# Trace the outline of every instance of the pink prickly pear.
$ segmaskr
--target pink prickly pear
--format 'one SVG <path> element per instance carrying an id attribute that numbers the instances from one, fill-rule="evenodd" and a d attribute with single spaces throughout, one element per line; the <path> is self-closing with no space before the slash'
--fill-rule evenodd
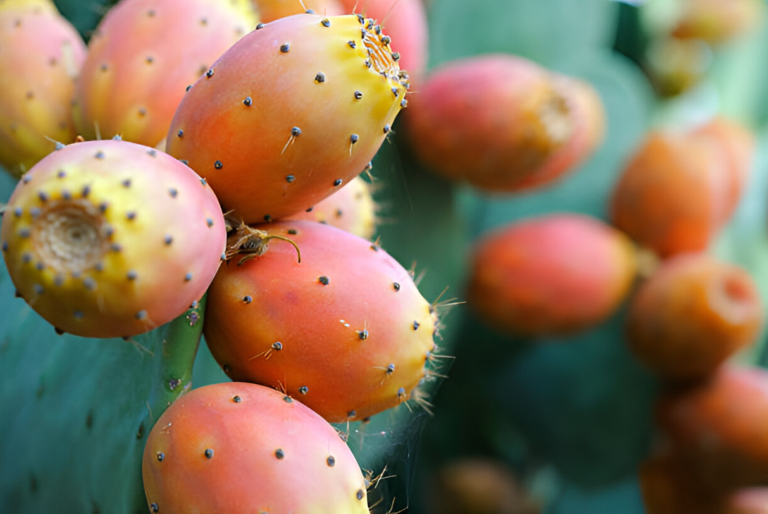
<path id="1" fill-rule="evenodd" d="M 86 139 L 119 135 L 125 140 L 155 147 L 164 140 L 176 109 L 184 95 L 186 88 L 206 72 L 213 61 L 256 25 L 257 19 L 249 0 L 220 2 L 209 0 L 123 0 L 107 13 L 89 44 L 89 55 L 78 82 L 75 96 L 77 128 Z"/>
<path id="2" fill-rule="evenodd" d="M 253 382 L 285 389 L 330 422 L 363 419 L 404 402 L 413 396 L 418 403 L 422 400 L 416 388 L 421 380 L 432 376 L 428 366 L 436 349 L 433 336 L 437 330 L 437 316 L 433 306 L 422 297 L 408 272 L 375 244 L 333 227 L 309 221 L 286 221 L 257 226 L 264 232 L 248 231 L 247 227 L 230 238 L 230 248 L 244 247 L 257 255 L 221 267 L 209 290 L 205 338 L 215 358 L 233 380 Z M 283 242 L 273 243 L 265 251 L 265 242 L 274 237 L 291 239 L 302 250 L 299 264 L 294 248 Z"/>
<path id="3" fill-rule="evenodd" d="M 211 184 L 226 210 L 232 210 L 247 223 L 263 222 L 292 215 L 311 207 L 363 171 L 386 137 L 397 114 L 406 104 L 407 74 L 400 71 L 396 55 L 391 52 L 388 39 L 372 19 L 354 16 L 328 17 L 312 13 L 277 20 L 249 34 L 227 51 L 189 91 L 179 107 L 168 135 L 167 148 L 171 155 L 185 161 Z"/>
<path id="4" fill-rule="evenodd" d="M 162 152 L 128 142 L 109 140 L 73 144 L 49 155 L 23 177 L 10 199 L 2 221 L 0 236 L 4 258 L 11 278 L 19 293 L 35 311 L 61 331 L 88 337 L 125 337 L 145 332 L 177 317 L 204 294 L 219 265 L 226 238 L 225 223 L 215 195 L 190 169 Z"/>
<path id="5" fill-rule="evenodd" d="M 244 513 L 304 513 L 369 514 L 365 479 L 351 451 L 332 426 L 304 405 L 273 389 L 246 383 L 221 383 L 196 389 L 178 398 L 158 420 L 149 436 L 144 450 L 142 472 L 149 511 L 163 513 L 221 512 Z"/>
<path id="6" fill-rule="evenodd" d="M 78 33 L 58 12 L 50 0 L 5 0 L 0 3 L 0 82 L 0 164 L 15 176 L 19 176 L 56 148 L 54 142 L 71 143 L 76 136 L 71 115 L 71 100 L 75 79 L 85 58 L 86 48 Z"/>

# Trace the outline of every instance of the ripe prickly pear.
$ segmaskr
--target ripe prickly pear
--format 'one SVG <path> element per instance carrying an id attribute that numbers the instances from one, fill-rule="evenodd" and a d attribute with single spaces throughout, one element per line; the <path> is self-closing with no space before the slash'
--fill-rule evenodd
<path id="1" fill-rule="evenodd" d="M 345 14 L 338 0 L 251 0 L 255 6 L 261 21 L 267 23 L 275 20 L 293 15 L 305 13 L 307 10 L 311 10 L 318 14 L 335 16 Z"/>
<path id="2" fill-rule="evenodd" d="M 627 321 L 627 341 L 634 354 L 650 368 L 663 377 L 673 379 L 689 379 L 704 378 L 714 372 L 717 367 L 732 354 L 755 341 L 759 334 L 763 317 L 763 308 L 756 285 L 747 272 L 735 266 L 717 261 L 703 254 L 688 254 L 674 257 L 662 263 L 661 267 L 639 288 L 631 303 Z"/>
<path id="3" fill-rule="evenodd" d="M 86 56 L 85 45 L 76 30 L 59 14 L 50 0 L 6 0 L 0 3 L 0 83 L 0 164 L 15 176 L 19 176 L 56 148 L 55 141 L 66 143 L 74 141 L 76 135 L 71 117 L 71 100 L 75 79 Z"/>
<path id="4" fill-rule="evenodd" d="M 500 229 L 486 236 L 477 246 L 468 293 L 468 303 L 482 319 L 499 330 L 515 334 L 534 336 L 566 334 L 582 330 L 601 322 L 616 309 L 630 290 L 636 271 L 634 250 L 628 238 L 618 231 L 594 218 L 573 214 L 559 214 L 524 220 Z"/>
<path id="5" fill-rule="evenodd" d="M 125 140 L 153 147 L 164 141 L 175 111 L 184 95 L 186 88 L 206 72 L 213 61 L 256 25 L 257 18 L 248 0 L 217 2 L 209 0 L 123 0 L 108 12 L 89 43 L 89 55 L 78 81 L 75 95 L 77 128 L 86 139 L 119 135 Z"/>
<path id="6" fill-rule="evenodd" d="M 363 419 L 408 400 L 421 380 L 432 373 L 426 368 L 435 350 L 433 336 L 437 329 L 434 308 L 422 297 L 408 272 L 375 244 L 333 227 L 306 221 L 284 221 L 256 226 L 264 231 L 258 238 L 246 239 L 247 231 L 231 236 L 230 240 L 261 255 L 222 266 L 210 288 L 204 335 L 214 357 L 233 380 L 253 382 L 274 387 L 281 387 L 331 422 Z M 300 264 L 293 247 L 283 242 L 273 242 L 265 253 L 257 245 L 274 236 L 292 239 L 301 251 Z"/>
<path id="7" fill-rule="evenodd" d="M 167 148 L 171 155 L 185 161 L 212 185 L 225 210 L 232 210 L 248 224 L 287 217 L 311 207 L 363 171 L 383 142 L 396 115 L 406 104 L 407 74 L 401 72 L 386 37 L 373 20 L 351 15 L 338 17 L 305 14 L 277 20 L 249 34 L 225 53 L 189 91 L 179 107 L 168 135 Z"/>
<path id="8" fill-rule="evenodd" d="M 657 409 L 658 422 L 673 451 L 679 456 L 690 473 L 710 491 L 732 490 L 736 488 L 765 483 L 768 478 L 768 440 L 765 436 L 768 431 L 768 372 L 761 368 L 724 365 L 714 375 L 705 380 L 668 390 L 661 396 Z"/>
<path id="9" fill-rule="evenodd" d="M 2 221 L 1 244 L 9 274 L 19 293 L 35 311 L 61 331 L 88 337 L 124 337 L 146 332 L 177 317 L 204 294 L 219 265 L 226 238 L 225 223 L 215 195 L 190 169 L 162 152 L 128 142 L 111 140 L 77 143 L 50 154 L 23 177 L 10 199 Z"/>
<path id="10" fill-rule="evenodd" d="M 437 172 L 453 180 L 462 180 L 486 190 L 508 192 L 535 187 L 554 181 L 590 154 L 602 137 L 603 113 L 600 99 L 589 84 L 552 74 L 531 61 L 508 55 L 490 55 L 469 58 L 449 63 L 439 68 L 426 80 L 413 104 L 407 127 L 416 155 Z"/>
<path id="11" fill-rule="evenodd" d="M 365 479 L 352 453 L 333 427 L 304 405 L 275 390 L 249 383 L 222 383 L 195 389 L 176 400 L 157 421 L 149 436 L 144 450 L 142 471 L 147 501 L 151 512 L 189 513 L 194 512 L 368 514 Z"/>
<path id="12" fill-rule="evenodd" d="M 393 50 L 400 53 L 402 57 L 400 63 L 402 68 L 408 70 L 412 83 L 419 85 L 427 63 L 428 35 L 427 17 L 422 0 L 340 0 L 346 13 L 360 13 L 367 18 L 372 18 L 380 21 L 387 34 L 392 38 Z"/>
<path id="13" fill-rule="evenodd" d="M 345 186 L 310 209 L 302 213 L 292 216 L 288 219 L 314 221 L 331 225 L 366 239 L 370 239 L 374 234 L 376 227 L 376 205 L 372 197 L 369 184 L 360 177 L 356 177 Z"/>
<path id="14" fill-rule="evenodd" d="M 712 238 L 729 219 L 741 193 L 748 174 L 752 150 L 751 136 L 744 130 L 720 120 L 719 119 L 688 133 L 651 132 L 629 161 L 618 181 L 612 197 L 611 214 L 613 223 L 640 244 L 665 257 L 680 253 L 701 251 L 707 248 Z"/>

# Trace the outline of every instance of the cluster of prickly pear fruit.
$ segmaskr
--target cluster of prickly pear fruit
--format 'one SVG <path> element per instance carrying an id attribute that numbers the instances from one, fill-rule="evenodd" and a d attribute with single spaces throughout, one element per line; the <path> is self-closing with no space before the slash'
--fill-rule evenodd
<path id="1" fill-rule="evenodd" d="M 766 139 L 715 113 L 743 122 L 767 114 L 747 101 L 762 84 L 760 73 L 724 79 L 684 96 L 707 76 L 707 62 L 731 50 L 724 38 L 758 23 L 761 8 L 749 0 L 646 0 L 679 7 L 676 17 L 625 61 L 614 55 L 627 28 L 628 2 L 541 0 L 474 3 L 461 0 L 93 0 L 117 4 L 100 23 L 80 28 L 90 42 L 85 69 L 54 80 L 77 132 L 51 136 L 40 122 L 66 123 L 54 110 L 24 112 L 9 125 L 3 116 L 27 105 L 18 94 L 48 80 L 17 73 L 19 39 L 0 46 L 0 55 L 12 55 L 8 105 L 0 104 L 0 131 L 13 126 L 8 169 L 24 179 L 3 209 L 2 241 L 10 279 L 0 276 L 0 288 L 10 307 L 0 314 L 0 416 L 8 422 L 0 453 L 19 465 L 0 471 L 0 510 L 39 511 L 68 510 L 117 513 L 198 511 L 428 513 L 640 514 L 644 502 L 648 513 L 744 514 L 764 502 L 763 373 L 727 361 L 761 359 L 768 246 L 759 233 L 761 167 Z M 454 300 L 428 302 L 446 285 L 458 286 L 459 319 L 444 328 L 436 313 Z M 417 453 L 417 439 L 451 355 L 458 357 Z M 50 150 L 26 161 L 17 148 L 23 124 Z M 59 444 L 63 437 L 33 438 L 62 417 L 77 444 Z M 203 331 L 208 344 L 195 363 L 195 383 L 227 382 L 191 392 L 191 360 Z M 34 49 L 56 31 L 39 29 L 19 41 Z M 41 0 L 0 0 L 0 15 L 8 7 L 52 5 Z M 77 336 L 121 337 L 134 345 L 80 340 Z M 430 10 L 431 66 L 426 70 L 426 8 Z M 679 105 L 650 98 L 653 84 L 660 95 L 682 95 Z M 100 390 L 108 380 L 116 400 L 108 411 Z M 53 462 L 63 456 L 71 463 L 64 474 Z M 656 390 L 662 392 L 655 417 L 650 414 Z M 723 83 L 730 84 L 729 100 L 718 96 Z"/>
<path id="2" fill-rule="evenodd" d="M 407 106 L 408 77 L 380 24 L 361 15 L 303 14 L 259 23 L 249 2 L 180 2 L 173 0 L 121 0 L 106 16 L 92 36 L 72 101 L 74 119 L 80 132 L 75 144 L 62 144 L 23 175 L 6 207 L 0 236 L 7 268 L 19 295 L 60 333 L 96 338 L 129 337 L 150 331 L 182 315 L 209 291 L 204 325 L 209 345 L 225 372 L 240 382 L 188 393 L 157 421 L 146 444 L 144 481 L 150 512 L 244 509 L 268 512 L 368 512 L 365 478 L 352 453 L 328 423 L 364 419 L 412 400 L 428 410 L 429 403 L 416 388 L 432 377 L 438 327 L 437 306 L 422 298 L 410 273 L 371 240 L 377 212 L 367 184 L 356 176 L 372 168 L 371 160 L 388 135 L 398 113 Z M 235 479 L 261 482 L 260 488 L 241 488 L 243 495 L 229 494 Z M 211 410 L 211 395 L 221 396 L 222 411 Z M 306 459 L 316 452 L 319 459 L 313 468 Z M 315 220 L 279 221 L 290 216 Z M 253 452 L 241 457 L 240 446 Z"/>

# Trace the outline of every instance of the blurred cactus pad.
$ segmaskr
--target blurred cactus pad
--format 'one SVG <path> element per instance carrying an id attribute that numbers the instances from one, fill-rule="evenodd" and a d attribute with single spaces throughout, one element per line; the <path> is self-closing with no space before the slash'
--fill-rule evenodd
<path id="1" fill-rule="evenodd" d="M 604 106 L 606 127 L 603 143 L 576 169 L 544 188 L 516 194 L 493 194 L 446 181 L 418 161 L 408 143 L 405 108 L 373 162 L 373 188 L 380 224 L 375 235 L 383 248 L 408 269 L 414 263 L 421 293 L 428 301 L 465 300 L 470 258 L 476 240 L 491 230 L 527 217 L 560 212 L 583 213 L 609 222 L 610 196 L 624 167 L 649 130 L 661 127 L 689 127 L 720 114 L 739 122 L 755 132 L 757 148 L 743 198 L 709 250 L 722 260 L 740 265 L 751 273 L 764 302 L 768 301 L 768 89 L 768 28 L 763 24 L 710 49 L 708 68 L 690 88 L 674 96 L 655 92 L 647 55 L 663 25 L 671 26 L 665 0 L 651 0 L 641 6 L 607 0 L 425 0 L 429 25 L 429 70 L 449 61 L 481 54 L 506 53 L 526 58 L 548 69 L 583 80 L 595 88 Z M 466 304 L 441 309 L 440 354 L 456 357 L 443 359 L 439 373 L 451 378 L 426 383 L 432 414 L 412 402 L 372 417 L 370 421 L 337 425 L 366 473 L 385 476 L 368 494 L 373 513 L 432 514 L 428 494 L 436 473 L 444 465 L 466 457 L 489 457 L 507 464 L 548 514 L 643 514 L 644 509 L 636 472 L 650 452 L 656 435 L 652 413 L 661 382 L 628 352 L 625 336 L 626 303 L 599 325 L 574 335 L 533 339 L 502 335 L 485 326 Z M 136 514 L 148 511 L 141 478 L 142 454 L 151 426 L 177 397 L 191 388 L 228 380 L 201 339 L 205 302 L 168 324 L 131 340 L 98 340 L 58 334 L 20 298 L 15 298 L 13 285 L 3 265 L 0 275 L 0 512 Z M 101 0 L 56 0 L 57 7 L 87 39 L 112 2 Z M 756 343 L 735 357 L 742 362 L 767 365 L 765 328 Z M 0 202 L 7 202 L 16 183 L 9 173 L 0 173 Z"/>

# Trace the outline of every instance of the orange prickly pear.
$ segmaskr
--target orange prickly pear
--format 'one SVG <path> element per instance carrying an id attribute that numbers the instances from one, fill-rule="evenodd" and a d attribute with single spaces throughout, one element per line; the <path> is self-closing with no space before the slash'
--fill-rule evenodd
<path id="1" fill-rule="evenodd" d="M 627 321 L 627 343 L 636 356 L 655 372 L 668 379 L 685 379 L 704 378 L 713 372 L 726 359 L 738 350 L 754 342 L 762 326 L 763 308 L 756 285 L 747 272 L 735 266 L 717 261 L 703 254 L 689 254 L 677 256 L 663 262 L 661 266 L 638 290 L 631 303 Z"/>
<path id="2" fill-rule="evenodd" d="M 738 201 L 749 173 L 753 148 L 752 135 L 745 129 L 723 119 L 716 119 L 692 131 L 681 133 L 655 131 L 650 133 L 628 162 L 618 181 L 611 200 L 611 215 L 613 223 L 640 244 L 654 251 L 664 258 L 680 253 L 701 251 L 706 249 L 712 239 L 729 219 Z"/>
<path id="3" fill-rule="evenodd" d="M 15 176 L 19 176 L 56 148 L 56 142 L 67 143 L 74 141 L 76 135 L 71 116 L 71 99 L 74 88 L 74 82 L 86 55 L 85 45 L 76 30 L 60 15 L 50 0 L 6 0 L 0 3 L 0 67 L 4 71 L 0 75 L 0 164 Z"/>
<path id="4" fill-rule="evenodd" d="M 109 140 L 77 143 L 50 154 L 24 175 L 10 199 L 2 220 L 1 245 L 9 274 L 20 295 L 35 311 L 61 331 L 88 337 L 124 337 L 146 332 L 179 316 L 204 294 L 219 266 L 226 239 L 225 223 L 215 195 L 192 170 L 162 152 L 128 142 Z"/>
<path id="5" fill-rule="evenodd" d="M 221 383 L 196 389 L 180 397 L 160 417 L 148 437 L 143 456 L 142 471 L 149 512 L 165 513 L 220 512 L 243 513 L 302 513 L 369 514 L 365 478 L 352 453 L 333 427 L 308 408 L 292 398 L 272 389 L 248 383 Z"/>
<path id="6" fill-rule="evenodd" d="M 629 291 L 634 279 L 636 267 L 634 250 L 629 239 L 618 231 L 594 218 L 575 214 L 556 214 L 520 221 L 502 228 L 483 237 L 476 248 L 467 298 L 468 303 L 482 319 L 499 330 L 513 334 L 540 336 L 572 333 L 593 326 L 606 318 L 617 308 Z"/>
<path id="7" fill-rule="evenodd" d="M 75 95 L 77 128 L 86 139 L 119 135 L 125 140 L 153 147 L 164 141 L 175 111 L 183 97 L 186 88 L 206 72 L 214 60 L 254 27 L 258 21 L 249 0 L 220 2 L 212 0 L 122 0 L 108 12 L 89 43 L 89 55 L 78 81 Z"/>
<path id="8" fill-rule="evenodd" d="M 726 365 L 705 380 L 670 389 L 663 394 L 657 407 L 658 422 L 672 449 L 682 460 L 688 470 L 705 487 L 712 491 L 726 491 L 765 483 L 768 478 L 768 440 L 765 436 L 768 431 L 768 372 L 761 368 Z"/>
<path id="9" fill-rule="evenodd" d="M 256 223 L 290 216 L 311 207 L 363 171 L 383 142 L 397 114 L 406 104 L 407 74 L 401 72 L 388 40 L 373 20 L 353 15 L 334 17 L 312 14 L 304 14 L 276 20 L 249 34 L 227 51 L 189 91 L 179 107 L 168 135 L 167 148 L 170 154 L 185 161 L 212 185 L 224 208 L 247 223 Z"/>
<path id="10" fill-rule="evenodd" d="M 229 238 L 239 247 L 250 249 L 256 256 L 223 265 L 210 288 L 204 333 L 212 354 L 232 379 L 283 388 L 332 423 L 362 419 L 404 402 L 414 396 L 418 403 L 422 399 L 414 391 L 422 379 L 429 378 L 432 373 L 428 368 L 436 348 L 433 337 L 437 329 L 437 317 L 433 307 L 422 297 L 408 272 L 377 245 L 334 227 L 312 222 L 288 220 L 256 226 L 262 233 L 245 228 Z M 276 236 L 291 239 L 301 251 L 300 264 L 293 247 L 284 242 L 272 242 L 265 252 L 263 243 Z"/>

